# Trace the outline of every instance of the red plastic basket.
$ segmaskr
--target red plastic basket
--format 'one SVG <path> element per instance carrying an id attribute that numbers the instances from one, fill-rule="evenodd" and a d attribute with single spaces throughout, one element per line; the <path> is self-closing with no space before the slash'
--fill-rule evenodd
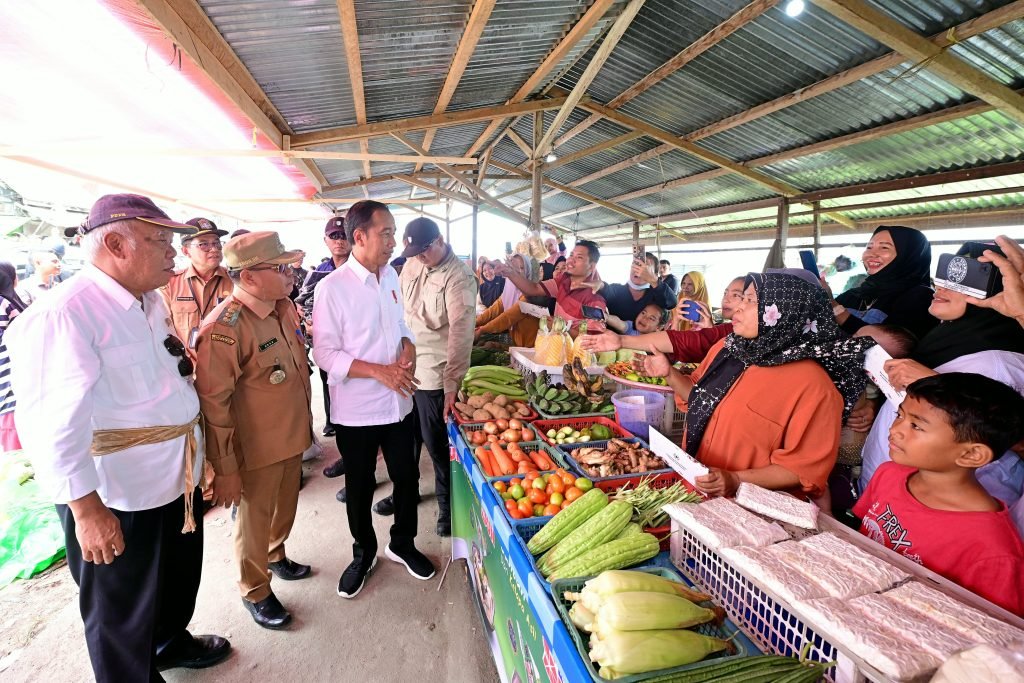
<path id="1" fill-rule="evenodd" d="M 531 427 L 536 430 L 538 437 L 550 445 L 556 444 L 545 435 L 551 428 L 556 430 L 567 426 L 579 431 L 585 428 L 598 424 L 611 428 L 613 438 L 631 438 L 635 436 L 607 417 L 576 417 L 568 416 L 563 418 L 547 420 L 535 420 Z"/>
<path id="2" fill-rule="evenodd" d="M 650 478 L 649 484 L 652 488 L 659 489 L 667 488 L 678 482 L 682 483 L 687 490 L 697 492 L 694 487 L 675 472 L 656 475 L 634 475 L 603 479 L 594 482 L 595 487 L 600 489 L 611 495 L 621 488 L 626 487 L 635 488 L 645 476 Z M 666 524 L 655 527 L 645 527 L 643 530 L 659 538 L 660 546 L 663 551 L 668 551 L 670 543 L 671 524 Z"/>

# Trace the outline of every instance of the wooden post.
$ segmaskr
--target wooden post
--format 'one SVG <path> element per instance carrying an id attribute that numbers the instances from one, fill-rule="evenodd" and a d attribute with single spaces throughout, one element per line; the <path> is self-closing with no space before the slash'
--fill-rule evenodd
<path id="1" fill-rule="evenodd" d="M 540 155 L 539 146 L 543 132 L 543 112 L 535 112 L 533 124 L 533 146 L 532 187 L 532 196 L 530 218 L 530 227 L 533 232 L 539 233 L 542 227 L 541 218 L 542 190 L 543 159 Z"/>
<path id="2" fill-rule="evenodd" d="M 472 257 L 472 268 L 475 270 L 477 266 L 478 258 L 478 230 L 478 204 L 474 202 L 472 209 L 472 247 L 471 251 Z"/>
<path id="3" fill-rule="evenodd" d="M 451 235 L 450 231 L 451 223 L 451 216 L 450 218 L 452 204 L 450 199 L 446 201 L 445 223 L 446 231 L 446 235 L 445 239 L 447 244 L 451 245 Z"/>
<path id="4" fill-rule="evenodd" d="M 816 262 L 818 260 L 821 243 L 821 221 L 820 202 L 812 202 L 813 214 L 813 249 Z"/>
<path id="5" fill-rule="evenodd" d="M 784 197 L 779 199 L 779 205 L 777 229 L 776 235 L 779 247 L 779 252 L 784 260 L 788 237 L 789 227 L 789 204 L 786 198 Z"/>

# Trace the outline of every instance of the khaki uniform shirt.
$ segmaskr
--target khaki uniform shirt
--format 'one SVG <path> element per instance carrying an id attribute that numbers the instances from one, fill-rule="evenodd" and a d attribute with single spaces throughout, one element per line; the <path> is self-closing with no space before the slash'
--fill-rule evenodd
<path id="1" fill-rule="evenodd" d="M 430 390 L 442 389 L 446 392 L 456 392 L 469 367 L 476 316 L 477 280 L 471 269 L 457 257 L 449 246 L 447 257 L 436 267 L 428 268 L 415 258 L 409 259 L 403 268 L 400 278 L 406 323 L 415 336 L 417 353 L 416 374 L 419 389 Z"/>
<path id="2" fill-rule="evenodd" d="M 312 443 L 312 429 L 310 372 L 294 306 L 287 297 L 271 304 L 258 299 L 237 287 L 230 296 L 207 316 L 200 330 L 196 349 L 198 357 L 196 387 L 206 424 L 206 456 L 218 475 L 234 473 L 241 469 L 254 470 L 302 454 Z M 281 383 L 273 384 L 270 377 L 277 369 L 286 375 Z"/>
<path id="3" fill-rule="evenodd" d="M 204 282 L 191 264 L 185 269 L 174 273 L 167 284 L 160 289 L 171 313 L 173 326 L 178 337 L 189 350 L 190 357 L 195 360 L 194 340 L 189 340 L 193 328 L 197 330 L 203 320 L 214 308 L 231 294 L 233 286 L 224 267 L 219 267 L 209 281 Z"/>

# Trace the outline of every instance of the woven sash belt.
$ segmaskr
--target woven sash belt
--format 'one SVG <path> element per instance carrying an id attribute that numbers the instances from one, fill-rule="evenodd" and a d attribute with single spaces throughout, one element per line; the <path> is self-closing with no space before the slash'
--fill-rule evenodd
<path id="1" fill-rule="evenodd" d="M 94 430 L 90 454 L 97 457 L 121 451 L 137 446 L 157 444 L 185 436 L 185 518 L 182 533 L 193 532 L 196 528 L 193 511 L 194 467 L 197 451 L 197 442 L 195 436 L 195 427 L 200 422 L 201 414 L 197 414 L 190 422 L 180 425 L 117 429 Z"/>

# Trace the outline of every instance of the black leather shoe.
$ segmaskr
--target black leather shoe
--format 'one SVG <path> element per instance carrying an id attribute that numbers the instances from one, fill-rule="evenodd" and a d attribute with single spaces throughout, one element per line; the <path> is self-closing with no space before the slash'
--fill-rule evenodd
<path id="1" fill-rule="evenodd" d="M 338 460 L 324 468 L 323 473 L 326 478 L 335 478 L 345 474 L 345 468 L 343 458 L 338 457 Z"/>
<path id="2" fill-rule="evenodd" d="M 291 615 L 281 604 L 272 592 L 267 598 L 255 603 L 242 599 L 243 603 L 257 624 L 267 629 L 283 629 L 291 620 Z"/>
<path id="3" fill-rule="evenodd" d="M 190 636 L 190 641 L 180 647 L 174 647 L 172 652 L 164 652 L 156 657 L 156 666 L 159 671 L 175 668 L 201 669 L 215 665 L 224 660 L 229 655 L 231 647 L 229 641 L 222 637 L 213 635 Z"/>
<path id="4" fill-rule="evenodd" d="M 336 433 L 335 427 L 331 424 L 328 423 L 321 432 L 324 437 L 334 437 Z"/>
<path id="5" fill-rule="evenodd" d="M 269 563 L 269 569 L 280 579 L 289 581 L 300 580 L 311 576 L 311 566 L 297 563 L 286 557 L 283 560 Z"/>
<path id="6" fill-rule="evenodd" d="M 373 505 L 373 512 L 382 516 L 389 516 L 394 515 L 395 510 L 394 505 L 394 500 L 393 495 L 388 495 Z M 421 503 L 421 497 L 417 493 L 417 504 Z"/>

